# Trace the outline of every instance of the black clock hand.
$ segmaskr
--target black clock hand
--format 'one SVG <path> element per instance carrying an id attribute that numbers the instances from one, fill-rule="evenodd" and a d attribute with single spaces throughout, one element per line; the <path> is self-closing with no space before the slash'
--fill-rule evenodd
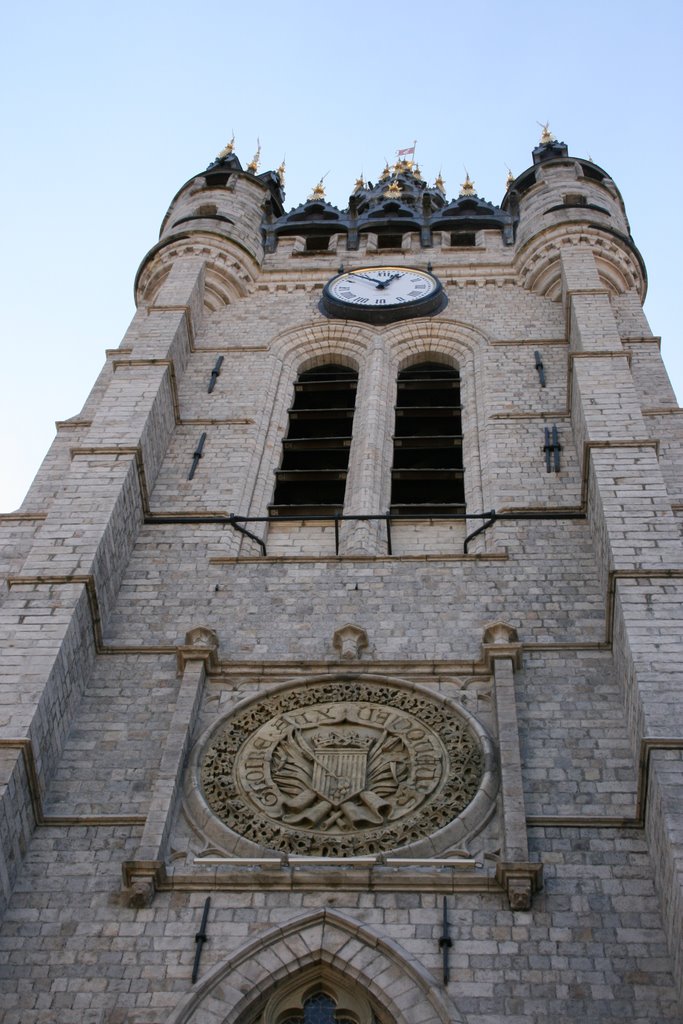
<path id="1" fill-rule="evenodd" d="M 373 283 L 377 286 L 381 286 L 382 282 L 376 280 L 376 279 L 372 278 L 367 275 L 354 273 L 353 275 L 354 277 L 369 281 Z"/>
<path id="2" fill-rule="evenodd" d="M 389 284 L 395 279 L 401 276 L 399 272 L 393 274 L 388 278 L 384 281 L 380 282 L 376 282 L 377 288 L 385 288 Z"/>

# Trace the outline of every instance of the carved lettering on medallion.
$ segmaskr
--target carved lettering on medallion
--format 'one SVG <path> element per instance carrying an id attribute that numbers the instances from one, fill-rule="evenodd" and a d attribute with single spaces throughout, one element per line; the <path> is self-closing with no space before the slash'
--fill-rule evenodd
<path id="1" fill-rule="evenodd" d="M 235 716 L 215 735 L 204 756 L 201 776 L 204 795 L 212 810 L 232 829 L 263 846 L 296 852 L 335 854 L 383 851 L 411 842 L 443 826 L 459 814 L 475 795 L 482 775 L 482 750 L 466 721 L 440 702 L 382 685 L 333 683 L 309 688 L 264 699 Z"/>

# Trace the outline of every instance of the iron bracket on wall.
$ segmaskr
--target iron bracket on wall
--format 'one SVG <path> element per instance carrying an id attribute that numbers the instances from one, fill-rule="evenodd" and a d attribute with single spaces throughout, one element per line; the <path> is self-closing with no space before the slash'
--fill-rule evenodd
<path id="1" fill-rule="evenodd" d="M 215 364 L 211 372 L 210 379 L 207 390 L 209 394 L 213 392 L 217 379 L 220 374 L 222 365 L 225 358 L 221 355 L 217 359 Z"/>
<path id="2" fill-rule="evenodd" d="M 534 351 L 535 364 L 535 368 L 538 373 L 541 387 L 545 388 L 546 384 L 544 366 L 540 352 L 537 350 Z"/>
<path id="3" fill-rule="evenodd" d="M 448 951 L 453 945 L 450 935 L 447 904 L 447 899 L 444 895 L 443 902 L 442 927 L 442 934 L 438 941 L 438 945 L 442 952 L 443 974 L 443 982 L 446 987 L 449 982 L 449 974 Z"/>
<path id="4" fill-rule="evenodd" d="M 552 465 L 552 470 L 556 473 L 560 473 L 560 455 L 561 447 L 557 430 L 557 426 L 553 423 L 552 428 L 544 428 L 545 443 L 542 450 L 545 452 L 546 472 L 550 474 Z"/>
<path id="5" fill-rule="evenodd" d="M 199 967 L 203 945 L 208 941 L 206 931 L 206 927 L 211 900 L 211 898 L 207 896 L 204 906 L 199 930 L 195 935 L 195 951 L 194 962 L 191 981 L 192 980 L 193 985 L 196 981 L 198 976 Z"/>
<path id="6" fill-rule="evenodd" d="M 194 476 L 198 463 L 202 456 L 203 449 L 207 435 L 206 432 L 202 432 L 193 455 L 192 465 L 188 474 L 188 480 L 192 480 Z"/>

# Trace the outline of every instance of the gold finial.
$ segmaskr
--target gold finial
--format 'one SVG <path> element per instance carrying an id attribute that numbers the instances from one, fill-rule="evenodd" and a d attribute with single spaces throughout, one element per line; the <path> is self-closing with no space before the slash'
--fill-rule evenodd
<path id="1" fill-rule="evenodd" d="M 388 198 L 399 198 L 402 194 L 402 190 L 399 184 L 396 180 L 393 180 L 388 186 L 384 192 L 384 196 Z"/>
<path id="2" fill-rule="evenodd" d="M 308 198 L 309 201 L 318 200 L 325 200 L 325 191 L 323 183 L 324 175 L 315 186 L 310 194 Z"/>
<path id="3" fill-rule="evenodd" d="M 476 195 L 474 183 L 470 178 L 470 177 L 468 172 L 466 168 L 466 177 L 465 181 L 461 185 L 460 196 L 471 196 Z"/>
<path id="4" fill-rule="evenodd" d="M 552 142 L 557 141 L 555 137 L 551 132 L 549 128 L 549 122 L 541 123 L 542 122 L 537 122 L 542 129 L 540 144 L 544 145 Z"/>
<path id="5" fill-rule="evenodd" d="M 434 187 L 441 192 L 445 194 L 445 184 L 440 170 L 436 178 L 434 183 Z"/>
<path id="6" fill-rule="evenodd" d="M 247 170 L 249 173 L 256 174 L 259 166 L 261 153 L 261 146 L 260 141 L 257 137 L 257 150 L 254 156 L 251 161 L 247 166 Z"/>
<path id="7" fill-rule="evenodd" d="M 508 167 L 508 172 L 506 180 L 506 190 L 509 190 L 513 183 L 514 183 L 515 177 L 510 167 Z"/>
<path id="8" fill-rule="evenodd" d="M 220 152 L 217 157 L 218 160 L 224 159 L 226 157 L 232 154 L 234 150 L 235 137 L 234 131 L 230 140 L 226 145 Z"/>
<path id="9" fill-rule="evenodd" d="M 280 165 L 277 169 L 277 174 L 280 180 L 281 187 L 284 187 L 285 181 L 285 159 L 284 157 Z"/>
<path id="10" fill-rule="evenodd" d="M 365 183 L 362 173 L 356 180 L 354 188 L 354 191 L 358 191 L 366 188 Z"/>
<path id="11" fill-rule="evenodd" d="M 380 181 L 384 181 L 390 178 L 391 172 L 388 162 L 385 162 L 385 166 L 383 171 L 380 177 Z"/>
<path id="12" fill-rule="evenodd" d="M 415 177 L 421 178 L 421 171 L 419 166 L 417 163 L 411 162 L 409 169 Z"/>

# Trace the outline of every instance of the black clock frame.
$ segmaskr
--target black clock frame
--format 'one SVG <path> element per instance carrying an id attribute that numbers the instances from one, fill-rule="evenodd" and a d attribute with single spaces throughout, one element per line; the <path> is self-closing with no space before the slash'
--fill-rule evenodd
<path id="1" fill-rule="evenodd" d="M 422 274 L 429 276 L 436 283 L 436 288 L 428 296 L 408 301 L 392 306 L 363 306 L 341 300 L 331 294 L 331 286 L 339 279 L 355 272 L 353 269 L 344 271 L 331 278 L 324 287 L 320 304 L 320 311 L 328 317 L 352 320 L 383 325 L 401 320 L 425 316 L 432 316 L 442 311 L 447 304 L 447 296 L 439 279 L 433 274 L 420 268 L 406 267 L 399 267 L 400 271 L 411 272 L 417 270 Z M 362 267 L 357 270 L 378 270 L 393 269 L 383 265 L 376 267 Z"/>

